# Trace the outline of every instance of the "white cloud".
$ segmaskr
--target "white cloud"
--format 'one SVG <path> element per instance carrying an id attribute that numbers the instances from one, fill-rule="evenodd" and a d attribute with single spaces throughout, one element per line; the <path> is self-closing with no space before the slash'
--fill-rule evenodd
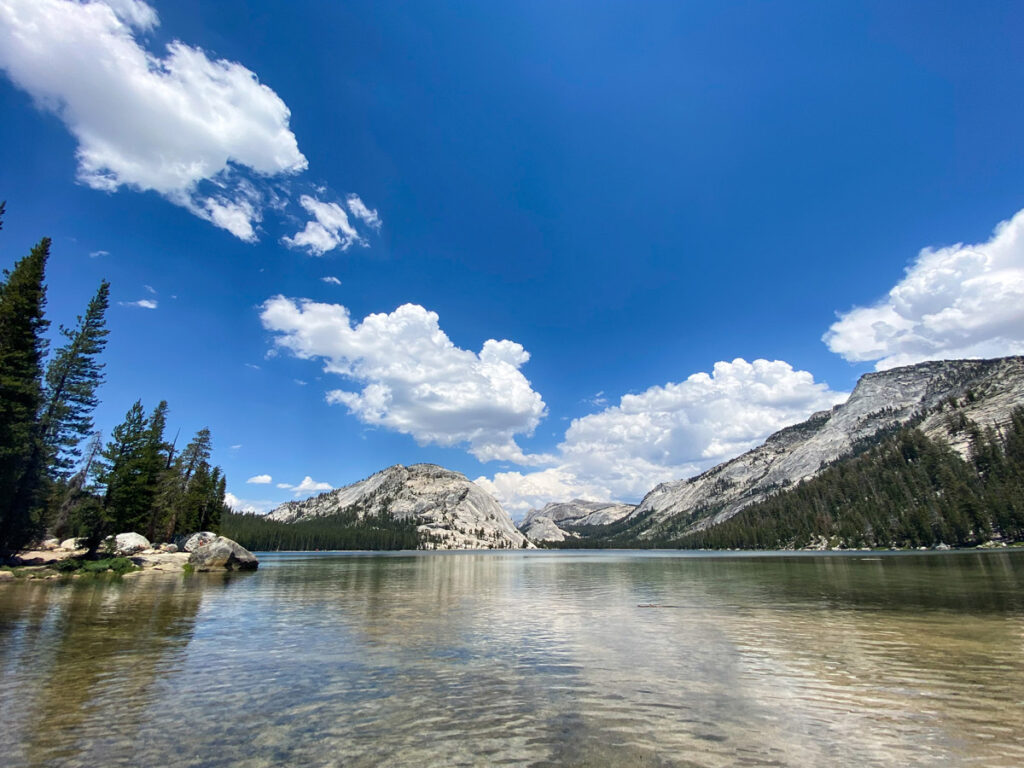
<path id="1" fill-rule="evenodd" d="M 271 475 L 267 474 L 262 474 L 248 478 L 246 482 L 250 484 L 269 484 L 272 480 Z"/>
<path id="2" fill-rule="evenodd" d="M 151 294 L 156 295 L 158 292 L 151 286 L 147 284 L 148 285 L 144 285 L 144 289 Z"/>
<path id="3" fill-rule="evenodd" d="M 250 181 L 301 172 L 308 165 L 289 126 L 290 112 L 280 97 L 240 63 L 209 58 L 203 50 L 172 40 L 163 56 L 148 51 L 135 35 L 158 25 L 157 12 L 141 0 L 105 0 L 96 3 L 73 0 L 0 0 L 0 65 L 17 85 L 31 94 L 39 106 L 58 115 L 77 140 L 78 179 L 97 190 L 114 191 L 123 186 L 142 191 L 154 191 L 244 240 L 254 241 L 263 206 L 274 203 Z"/>
<path id="4" fill-rule="evenodd" d="M 265 514 L 277 506 L 277 503 L 269 500 L 250 500 L 242 499 L 227 491 L 224 498 L 224 503 L 234 511 L 237 512 L 255 514 Z"/>
<path id="5" fill-rule="evenodd" d="M 342 283 L 340 279 L 334 276 L 326 276 L 321 278 L 322 281 L 329 284 L 336 285 L 340 286 Z"/>
<path id="6" fill-rule="evenodd" d="M 97 258 L 111 255 L 105 250 L 96 250 L 98 251 L 93 251 L 89 253 L 89 258 Z"/>
<path id="7" fill-rule="evenodd" d="M 277 488 L 290 490 L 294 492 L 295 497 L 316 492 L 320 492 L 332 490 L 332 486 L 325 482 L 316 482 L 308 475 L 297 485 L 293 485 L 285 483 L 277 483 Z"/>
<path id="8" fill-rule="evenodd" d="M 376 209 L 371 210 L 365 205 L 358 195 L 354 194 L 350 194 L 346 200 L 349 209 L 353 216 L 362 221 L 363 223 L 377 231 L 381 228 L 382 222 Z"/>
<path id="9" fill-rule="evenodd" d="M 365 247 L 368 243 L 351 224 L 347 215 L 342 207 L 336 203 L 322 201 L 309 195 L 303 195 L 299 202 L 314 219 L 307 222 L 305 228 L 291 237 L 281 238 L 284 244 L 293 248 L 305 249 L 311 254 L 319 256 L 336 248 L 346 251 L 355 243 Z"/>
<path id="10" fill-rule="evenodd" d="M 347 307 L 277 296 L 264 303 L 260 317 L 266 329 L 276 334 L 275 344 L 302 359 L 323 359 L 325 370 L 363 385 L 359 391 L 337 389 L 327 393 L 327 402 L 342 404 L 362 422 L 411 435 L 418 443 L 448 446 L 468 444 L 470 452 L 481 461 L 503 460 L 536 465 L 551 457 L 525 455 L 515 441 L 515 435 L 529 435 L 546 413 L 545 403 L 519 369 L 530 357 L 520 344 L 506 340 L 486 340 L 478 354 L 455 346 L 440 327 L 438 315 L 418 305 L 406 304 L 387 314 L 371 314 L 353 326 Z"/>
<path id="11" fill-rule="evenodd" d="M 579 497 L 595 500 L 637 501 L 658 483 L 692 476 L 755 446 L 771 433 L 846 399 L 847 394 L 834 392 L 807 372 L 795 370 L 785 361 L 756 360 L 751 363 L 739 358 L 731 362 L 717 362 L 711 374 L 697 373 L 678 383 L 655 386 L 639 394 L 622 396 L 619 404 L 572 421 L 559 448 L 557 465 L 534 473 L 506 472 L 478 480 L 512 512 L 520 514 L 532 506 Z"/>
<path id="12" fill-rule="evenodd" d="M 853 309 L 839 317 L 823 338 L 830 350 L 853 362 L 874 360 L 879 370 L 926 360 L 1000 356 L 1024 353 L 1024 211 L 1019 211 L 1011 220 L 1000 223 L 989 241 L 973 245 L 957 244 L 935 250 L 928 248 L 922 250 L 901 281 L 892 288 L 885 298 L 872 306 Z"/>
<path id="13" fill-rule="evenodd" d="M 142 308 L 147 309 L 157 309 L 158 303 L 156 300 L 144 299 L 132 302 L 118 302 L 121 306 Z"/>

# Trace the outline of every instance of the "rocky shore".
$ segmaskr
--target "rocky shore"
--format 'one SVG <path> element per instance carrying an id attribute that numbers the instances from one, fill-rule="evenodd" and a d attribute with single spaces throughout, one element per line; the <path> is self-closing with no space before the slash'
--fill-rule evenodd
<path id="1" fill-rule="evenodd" d="M 174 542 L 154 545 L 138 533 L 122 533 L 109 539 L 100 547 L 102 560 L 81 560 L 88 552 L 79 540 L 46 539 L 13 557 L 9 568 L 0 569 L 0 584 L 21 578 L 36 580 L 42 579 L 79 578 L 86 574 L 116 573 L 124 577 L 133 577 L 153 573 L 176 573 L 243 570 L 258 569 L 258 559 L 235 541 L 211 532 L 199 532 L 179 538 Z"/>

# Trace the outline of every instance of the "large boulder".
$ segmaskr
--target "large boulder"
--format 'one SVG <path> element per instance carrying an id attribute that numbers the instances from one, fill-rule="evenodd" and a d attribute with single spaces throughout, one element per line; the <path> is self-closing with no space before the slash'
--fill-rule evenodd
<path id="1" fill-rule="evenodd" d="M 218 534 L 207 531 L 190 534 L 182 538 L 177 544 L 180 550 L 190 553 L 218 538 Z"/>
<path id="2" fill-rule="evenodd" d="M 79 545 L 82 540 L 74 538 L 64 540 L 60 544 L 60 549 L 71 551 L 75 551 L 84 547 L 84 545 Z"/>
<path id="3" fill-rule="evenodd" d="M 132 555 L 140 552 L 144 550 L 150 549 L 151 545 L 147 538 L 137 533 L 130 532 L 118 534 L 113 538 L 113 549 L 116 554 L 120 556 Z M 106 540 L 109 544 L 110 539 Z"/>
<path id="4" fill-rule="evenodd" d="M 43 540 L 39 544 L 38 549 L 44 551 L 52 551 L 58 549 L 60 544 L 59 540 L 55 538 L 48 538 Z"/>
<path id="5" fill-rule="evenodd" d="M 258 560 L 253 554 L 237 543 L 225 537 L 217 536 L 214 540 L 199 547 L 192 552 L 189 561 L 195 570 L 200 571 L 235 570 L 255 570 L 258 566 Z"/>

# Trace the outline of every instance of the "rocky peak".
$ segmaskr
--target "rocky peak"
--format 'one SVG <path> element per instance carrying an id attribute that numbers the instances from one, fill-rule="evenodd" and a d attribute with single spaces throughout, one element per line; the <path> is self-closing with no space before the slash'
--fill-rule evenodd
<path id="1" fill-rule="evenodd" d="M 576 534 L 571 531 L 571 526 L 609 525 L 625 517 L 634 510 L 634 505 L 611 502 L 598 502 L 575 499 L 568 502 L 550 502 L 541 509 L 531 509 L 518 527 L 533 541 L 561 541 Z"/>
<path id="2" fill-rule="evenodd" d="M 659 485 L 644 498 L 630 517 L 636 520 L 641 536 L 651 535 L 671 519 L 692 528 L 704 528 L 728 519 L 744 507 L 778 489 L 814 476 L 827 464 L 850 452 L 859 441 L 869 439 L 881 431 L 921 418 L 921 427 L 929 437 L 943 439 L 962 452 L 966 450 L 966 437 L 948 432 L 949 416 L 954 409 L 981 426 L 999 426 L 1006 422 L 1013 407 L 1024 403 L 1024 357 L 1010 357 L 991 360 L 934 361 L 863 375 L 846 402 L 769 436 L 764 444 L 693 478 Z"/>
<path id="3" fill-rule="evenodd" d="M 289 523 L 317 517 L 354 513 L 358 519 L 389 514 L 398 519 L 415 519 L 424 548 L 454 549 L 519 548 L 529 545 L 496 500 L 461 474 L 433 464 L 415 464 L 407 467 L 399 464 L 387 468 L 361 481 L 303 501 L 285 503 L 268 514 L 268 519 Z"/>

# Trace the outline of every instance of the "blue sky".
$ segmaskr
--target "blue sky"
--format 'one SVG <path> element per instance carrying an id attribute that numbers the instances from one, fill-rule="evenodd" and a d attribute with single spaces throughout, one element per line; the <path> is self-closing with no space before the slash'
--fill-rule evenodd
<path id="1" fill-rule="evenodd" d="M 72 322 L 104 276 L 112 282 L 107 374 L 96 423 L 106 434 L 138 396 L 150 407 L 166 398 L 183 436 L 209 425 L 235 505 L 256 509 L 357 480 L 393 463 L 436 462 L 478 478 L 516 516 L 535 504 L 577 496 L 635 501 L 658 482 L 693 474 L 760 442 L 768 433 L 842 400 L 863 372 L 922 360 L 1024 353 L 1024 230 L 1021 150 L 1024 7 L 1014 3 L 377 3 L 0 0 L 0 198 L 8 201 L 0 258 L 7 267 L 44 234 L 55 240 L 49 271 L 49 314 L 54 322 Z"/>

